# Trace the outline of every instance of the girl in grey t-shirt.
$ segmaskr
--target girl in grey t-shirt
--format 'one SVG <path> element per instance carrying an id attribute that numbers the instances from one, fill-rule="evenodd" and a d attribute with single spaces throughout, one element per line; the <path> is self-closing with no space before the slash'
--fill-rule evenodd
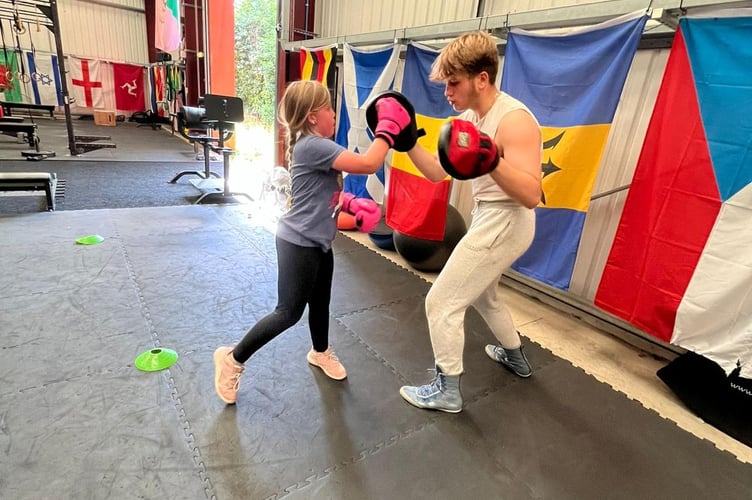
<path id="1" fill-rule="evenodd" d="M 342 195 L 342 173 L 372 174 L 380 168 L 397 134 L 412 122 L 408 112 L 392 98 L 383 99 L 384 105 L 377 106 L 379 120 L 374 141 L 365 153 L 359 154 L 347 150 L 330 139 L 335 134 L 335 116 L 328 89 L 317 81 L 297 81 L 289 85 L 280 104 L 281 123 L 286 129 L 291 180 L 291 207 L 278 223 L 276 242 L 278 262 L 278 301 L 275 309 L 256 324 L 237 345 L 218 347 L 214 353 L 215 373 L 215 388 L 220 398 L 229 405 L 236 402 L 239 380 L 247 360 L 259 349 L 278 335 L 292 326 L 300 319 L 307 304 L 312 348 L 307 355 L 308 363 L 321 368 L 330 379 L 341 380 L 346 377 L 346 371 L 329 345 L 328 333 L 329 311 L 334 263 L 331 246 L 337 230 L 336 223 Z"/>

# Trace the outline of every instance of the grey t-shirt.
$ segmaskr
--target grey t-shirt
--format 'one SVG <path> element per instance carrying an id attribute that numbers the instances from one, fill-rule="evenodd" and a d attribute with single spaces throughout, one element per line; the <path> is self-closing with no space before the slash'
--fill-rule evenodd
<path id="1" fill-rule="evenodd" d="M 332 167 L 333 162 L 346 149 L 329 139 L 313 135 L 300 137 L 293 149 L 290 171 L 291 181 L 291 207 L 278 221 L 277 236 L 291 243 L 302 246 L 317 246 L 328 252 L 337 231 L 337 208 L 342 187 L 342 173 Z"/>

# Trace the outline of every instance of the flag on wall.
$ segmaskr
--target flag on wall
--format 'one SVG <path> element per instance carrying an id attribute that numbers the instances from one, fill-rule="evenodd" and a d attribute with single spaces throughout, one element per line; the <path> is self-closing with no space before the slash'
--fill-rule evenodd
<path id="1" fill-rule="evenodd" d="M 536 212 L 536 234 L 530 248 L 512 267 L 517 271 L 561 290 L 568 290 L 596 175 L 622 89 L 647 18 L 642 11 L 565 35 L 541 35 L 514 29 L 510 32 L 505 54 L 502 90 L 525 103 L 540 122 L 543 142 L 543 198 Z"/>
<path id="2" fill-rule="evenodd" d="M 752 145 L 749 138 L 752 131 L 752 46 L 748 43 L 752 27 L 752 10 L 743 10 L 745 16 L 681 19 L 676 34 L 636 170 L 594 303 L 657 337 L 703 355 L 718 363 L 729 374 L 740 364 L 742 377 L 752 378 L 752 234 Z"/>
<path id="3" fill-rule="evenodd" d="M 18 71 L 18 63 L 15 52 L 3 49 L 0 53 L 0 89 L 3 93 L 5 102 L 22 102 L 23 98 L 20 83 L 17 77 Z"/>
<path id="4" fill-rule="evenodd" d="M 447 208 L 451 182 L 449 177 L 437 184 L 426 179 L 409 159 L 407 153 L 393 152 L 391 157 L 386 204 L 386 221 L 389 226 L 400 233 L 415 238 L 440 241 L 444 238 Z M 423 128 L 427 135 L 419 139 L 419 143 L 430 153 L 436 153 L 440 128 L 447 118 L 456 114 L 444 95 L 444 84 L 429 81 L 430 69 L 439 52 L 410 43 L 407 48 L 401 91 L 414 106 L 418 129 Z"/>
<path id="5" fill-rule="evenodd" d="M 113 63 L 115 99 L 116 109 L 127 111 L 143 111 L 145 108 L 144 85 L 144 67 L 126 64 Z"/>
<path id="6" fill-rule="evenodd" d="M 34 104 L 64 106 L 61 84 L 59 68 L 57 55 L 30 52 L 26 52 L 30 77 L 30 81 Z"/>
<path id="7" fill-rule="evenodd" d="M 165 52 L 173 52 L 179 48 L 181 41 L 180 12 L 179 7 L 179 0 L 153 0 L 156 2 L 155 9 L 155 47 Z"/>
<path id="8" fill-rule="evenodd" d="M 368 131 L 365 116 L 366 105 L 372 97 L 392 87 L 399 57 L 399 45 L 394 45 L 376 49 L 357 49 L 345 43 L 343 61 L 343 105 L 340 110 L 340 121 L 336 141 L 350 150 L 358 152 L 365 152 L 373 141 Z M 384 191 L 384 172 L 382 167 L 375 175 L 346 175 L 343 188 L 357 197 L 371 198 L 378 203 L 383 203 Z"/>
<path id="9" fill-rule="evenodd" d="M 336 60 L 337 48 L 335 44 L 330 46 L 312 49 L 301 48 L 299 59 L 300 63 L 300 80 L 315 80 L 325 85 L 330 89 L 335 89 L 336 81 Z"/>
<path id="10" fill-rule="evenodd" d="M 94 60 L 80 59 L 69 55 L 68 62 L 70 67 L 69 71 L 72 87 L 72 94 L 76 106 L 89 108 L 102 109 L 104 104 L 102 85 L 102 81 L 100 77 L 100 60 Z"/>

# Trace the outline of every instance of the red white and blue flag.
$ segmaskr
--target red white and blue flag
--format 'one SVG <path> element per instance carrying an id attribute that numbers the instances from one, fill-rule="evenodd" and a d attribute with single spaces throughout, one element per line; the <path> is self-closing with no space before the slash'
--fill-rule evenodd
<path id="1" fill-rule="evenodd" d="M 739 367 L 741 376 L 752 379 L 752 141 L 752 43 L 752 10 L 746 9 L 702 17 L 681 18 L 647 134 L 617 231 L 595 298 L 595 304 L 656 337 L 700 354 L 718 363 L 729 374 Z"/>

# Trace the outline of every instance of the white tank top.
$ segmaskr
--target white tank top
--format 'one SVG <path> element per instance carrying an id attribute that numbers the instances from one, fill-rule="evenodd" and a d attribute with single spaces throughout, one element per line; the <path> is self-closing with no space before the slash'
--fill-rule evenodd
<path id="1" fill-rule="evenodd" d="M 507 94 L 502 92 L 498 94 L 495 102 L 483 118 L 479 119 L 477 113 L 472 110 L 468 110 L 459 115 L 458 118 L 470 121 L 483 132 L 487 134 L 492 138 L 496 135 L 497 127 L 505 115 L 512 111 L 520 109 L 527 111 L 533 118 L 538 123 L 533 114 L 523 103 Z M 473 197 L 482 201 L 514 201 L 501 188 L 489 174 L 486 174 L 471 180 Z"/>

